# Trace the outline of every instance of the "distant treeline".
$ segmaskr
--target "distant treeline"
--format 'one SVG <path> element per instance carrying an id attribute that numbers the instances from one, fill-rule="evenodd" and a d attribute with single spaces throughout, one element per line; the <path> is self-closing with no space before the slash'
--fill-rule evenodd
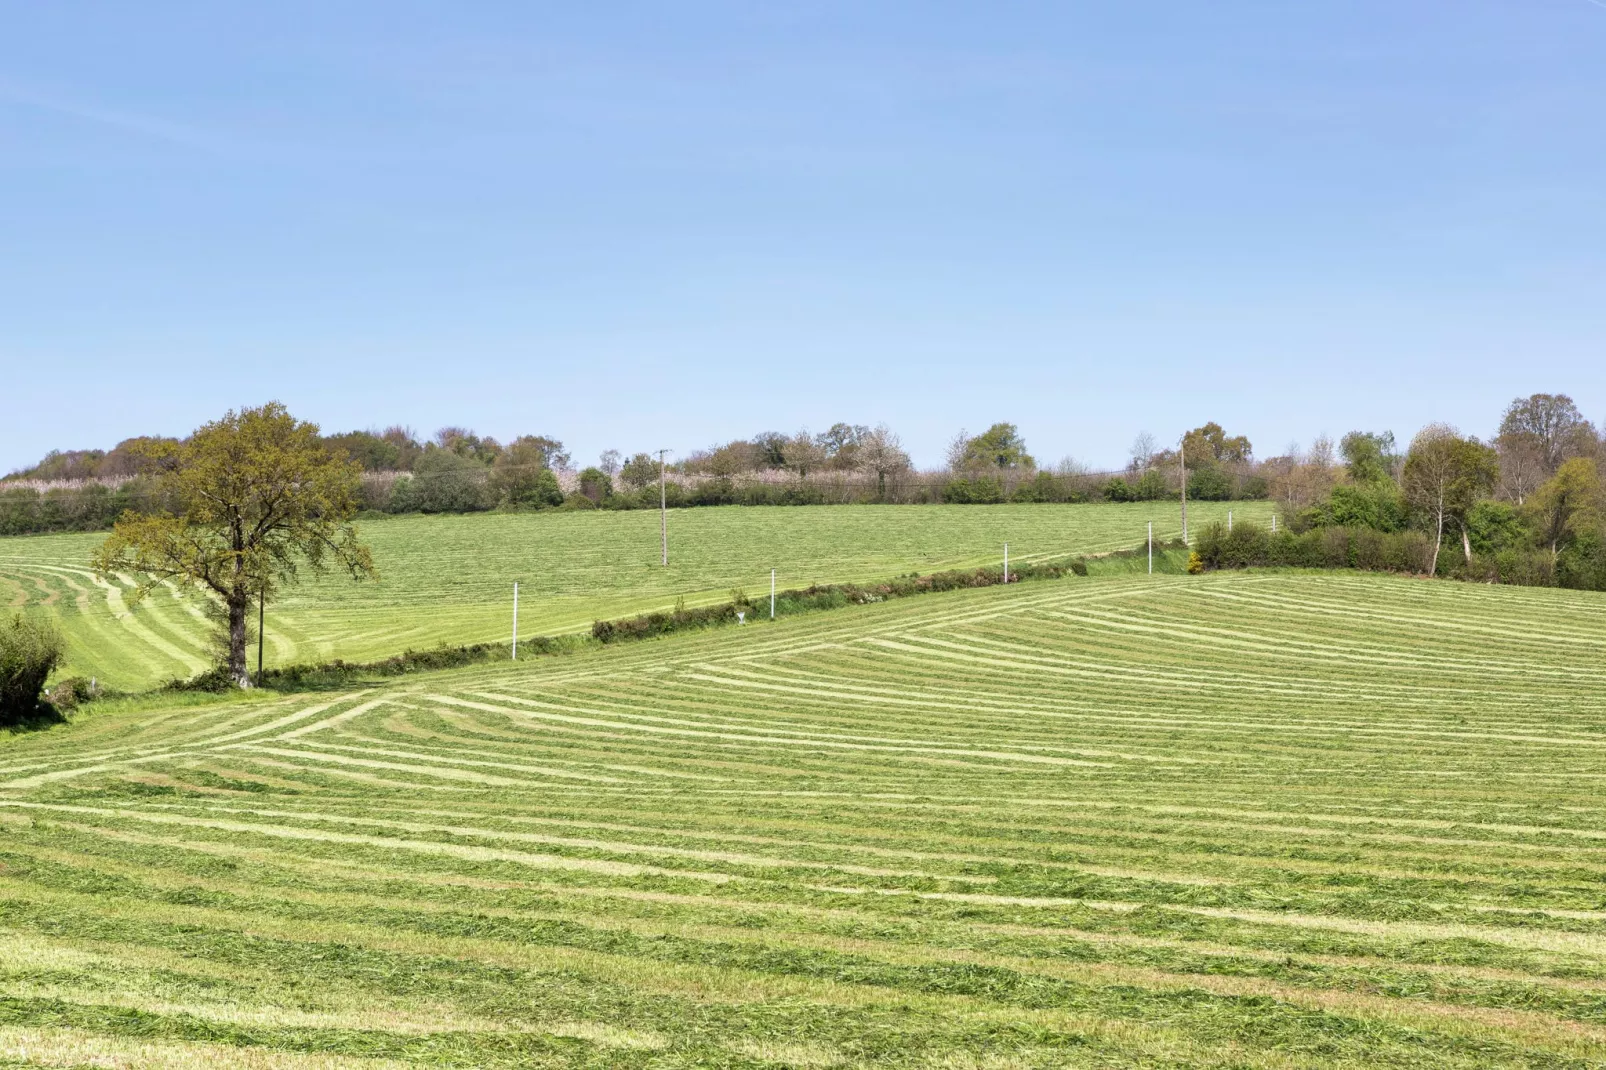
<path id="1" fill-rule="evenodd" d="M 545 435 L 523 435 L 505 444 L 459 427 L 444 428 L 426 441 L 402 427 L 328 435 L 323 442 L 359 470 L 361 501 L 373 513 L 462 513 L 488 510 L 621 509 L 730 505 L 805 505 L 850 503 L 963 504 L 1177 500 L 1274 499 L 1284 527 L 1276 536 L 1242 525 L 1228 541 L 1206 531 L 1199 545 L 1207 565 L 1329 562 L 1496 580 L 1606 589 L 1606 499 L 1600 475 L 1606 459 L 1601 429 L 1587 421 L 1567 395 L 1537 394 L 1511 402 L 1490 440 L 1466 437 L 1443 425 L 1425 427 L 1402 453 L 1391 432 L 1358 431 L 1260 460 L 1248 439 L 1209 421 L 1160 449 L 1153 435 L 1139 434 L 1121 472 L 1094 472 L 1068 458 L 1052 466 L 1038 466 L 1015 424 L 997 423 L 979 435 L 956 434 L 942 469 L 918 471 L 890 428 L 837 423 L 820 434 L 764 432 L 664 462 L 646 452 L 605 451 L 594 465 L 577 468 L 561 441 Z M 34 467 L 0 480 L 0 534 L 105 529 L 125 510 L 160 511 L 151 476 L 169 439 L 126 440 L 111 451 L 53 452 Z"/>
<path id="2" fill-rule="evenodd" d="M 728 505 L 909 504 L 969 504 L 1161 500 L 1181 497 L 1184 475 L 1175 450 L 1137 457 L 1123 472 L 1095 472 L 1068 459 L 1050 468 L 1036 465 L 1015 425 L 1000 422 L 979 435 L 958 434 L 942 470 L 915 470 L 897 435 L 887 428 L 837 423 L 821 434 L 766 432 L 663 462 L 642 451 L 629 457 L 610 449 L 593 465 L 577 469 L 562 442 L 545 435 L 523 435 L 505 444 L 458 427 L 443 428 L 426 442 L 404 427 L 326 435 L 325 444 L 360 468 L 360 495 L 367 511 L 392 514 L 548 509 L 623 509 Z M 170 439 L 142 438 L 125 441 L 112 450 L 52 452 L 38 464 L 0 480 L 0 534 L 103 530 L 127 509 L 157 510 L 151 478 Z M 1272 486 L 1257 470 L 1246 439 L 1229 437 L 1213 422 L 1188 434 L 1187 494 L 1198 499 L 1264 498 Z"/>

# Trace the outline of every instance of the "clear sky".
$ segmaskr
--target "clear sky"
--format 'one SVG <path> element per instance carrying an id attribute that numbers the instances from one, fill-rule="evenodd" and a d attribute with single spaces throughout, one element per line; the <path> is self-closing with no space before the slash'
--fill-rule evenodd
<path id="1" fill-rule="evenodd" d="M 51 447 L 106 447 L 133 433 L 181 434 L 229 407 L 277 398 L 330 431 L 398 423 L 558 436 L 585 462 L 604 449 L 693 448 L 754 431 L 887 421 L 928 465 L 956 430 L 1013 420 L 1039 458 L 1117 465 L 1140 429 L 1165 439 L 1210 418 L 1252 438 L 1260 455 L 1357 427 L 1409 433 L 1435 419 L 1486 435 L 1515 394 L 1567 391 L 1593 420 L 1606 418 L 1606 0 L 1394 0 L 904 3 L 822 0 L 579 4 L 403 0 L 248 4 L 0 1 L 0 471 L 31 463 Z"/>

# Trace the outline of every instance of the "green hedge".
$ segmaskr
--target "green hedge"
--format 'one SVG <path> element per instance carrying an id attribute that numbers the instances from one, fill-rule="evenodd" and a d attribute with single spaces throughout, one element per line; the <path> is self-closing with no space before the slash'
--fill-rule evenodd
<path id="1" fill-rule="evenodd" d="M 1383 532 L 1370 527 L 1328 526 L 1297 533 L 1285 530 L 1273 533 L 1253 523 L 1239 523 L 1231 531 L 1218 522 L 1203 529 L 1194 548 L 1207 569 L 1271 566 L 1318 568 L 1344 568 L 1426 575 L 1433 562 L 1433 540 L 1422 531 Z M 1555 555 L 1548 548 L 1503 550 L 1486 554 L 1474 553 L 1469 563 L 1458 539 L 1446 538 L 1438 557 L 1437 574 L 1446 578 L 1529 586 L 1557 586 L 1589 590 L 1606 590 L 1606 540 L 1588 533 Z"/>

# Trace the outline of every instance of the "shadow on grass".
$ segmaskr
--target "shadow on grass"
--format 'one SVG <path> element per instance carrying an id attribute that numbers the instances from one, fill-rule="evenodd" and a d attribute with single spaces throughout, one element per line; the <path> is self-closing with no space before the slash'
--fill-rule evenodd
<path id="1" fill-rule="evenodd" d="M 32 711 L 18 716 L 8 711 L 0 723 L 0 732 L 14 735 L 29 732 L 41 731 L 67 722 L 66 715 L 49 703 L 41 703 Z"/>

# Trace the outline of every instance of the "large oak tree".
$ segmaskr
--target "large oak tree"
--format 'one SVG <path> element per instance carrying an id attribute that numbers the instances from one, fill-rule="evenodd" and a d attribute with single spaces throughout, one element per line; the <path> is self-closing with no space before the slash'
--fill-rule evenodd
<path id="1" fill-rule="evenodd" d="M 269 600 L 281 586 L 295 582 L 302 566 L 318 572 L 335 565 L 358 579 L 376 575 L 371 556 L 351 521 L 358 507 L 359 465 L 325 447 L 315 425 L 295 420 L 281 403 L 229 412 L 180 443 L 158 443 L 150 452 L 159 466 L 157 500 L 166 506 L 161 511 L 125 513 L 93 558 L 98 572 L 127 571 L 139 577 L 136 600 L 166 581 L 208 592 L 221 601 L 227 621 L 227 674 L 240 687 L 250 687 L 246 658 L 247 622 L 253 602 Z"/>

